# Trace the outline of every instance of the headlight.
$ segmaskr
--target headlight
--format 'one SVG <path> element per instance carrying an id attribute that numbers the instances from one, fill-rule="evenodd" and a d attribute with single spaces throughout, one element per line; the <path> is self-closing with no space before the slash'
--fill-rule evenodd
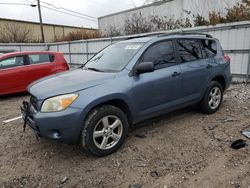
<path id="1" fill-rule="evenodd" d="M 59 96 L 49 98 L 44 101 L 42 105 L 41 112 L 54 112 L 61 111 L 65 109 L 71 104 L 72 104 L 74 100 L 78 97 L 78 94 L 67 94 Z"/>

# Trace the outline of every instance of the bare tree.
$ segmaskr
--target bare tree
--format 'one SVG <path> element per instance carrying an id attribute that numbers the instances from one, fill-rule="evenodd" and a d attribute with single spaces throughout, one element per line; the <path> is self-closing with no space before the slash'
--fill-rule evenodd
<path id="1" fill-rule="evenodd" d="M 122 35 L 121 30 L 113 25 L 108 26 L 110 27 L 104 32 L 106 33 L 102 35 L 105 37 L 113 37 Z"/>
<path id="2" fill-rule="evenodd" d="M 150 20 L 148 20 L 148 18 L 142 16 L 141 12 L 138 14 L 134 14 L 129 18 L 126 19 L 124 25 L 124 32 L 126 35 L 133 34 L 142 33 L 151 32 L 152 30 L 152 26 Z"/>
<path id="3" fill-rule="evenodd" d="M 30 28 L 26 26 L 18 24 L 5 24 L 3 28 L 2 26 L 0 29 L 0 42 L 6 43 L 10 43 L 11 42 L 16 43 L 29 42 L 31 40 L 31 36 L 32 32 Z"/>
<path id="4" fill-rule="evenodd" d="M 126 35 L 133 34 L 149 32 L 158 31 L 168 30 L 184 28 L 189 27 L 193 26 L 188 18 L 184 19 L 176 19 L 172 16 L 165 16 L 161 17 L 156 15 L 152 15 L 147 17 L 142 16 L 141 12 L 138 14 L 133 14 L 130 18 L 126 18 L 123 30 Z"/>
<path id="5" fill-rule="evenodd" d="M 188 18 L 182 19 L 176 19 L 172 16 L 167 17 L 167 16 L 160 17 L 160 16 L 155 15 L 150 17 L 150 22 L 153 24 L 151 24 L 153 27 L 154 28 L 153 31 L 157 31 L 168 30 L 178 29 L 182 28 L 191 27 L 192 25 L 189 19 Z"/>

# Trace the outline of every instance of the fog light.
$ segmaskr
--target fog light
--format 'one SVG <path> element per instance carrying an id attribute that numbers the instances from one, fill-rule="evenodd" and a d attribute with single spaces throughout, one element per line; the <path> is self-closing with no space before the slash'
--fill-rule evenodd
<path id="1" fill-rule="evenodd" d="M 53 138 L 60 138 L 61 134 L 60 133 L 58 130 L 53 131 L 53 135 L 52 133 Z"/>

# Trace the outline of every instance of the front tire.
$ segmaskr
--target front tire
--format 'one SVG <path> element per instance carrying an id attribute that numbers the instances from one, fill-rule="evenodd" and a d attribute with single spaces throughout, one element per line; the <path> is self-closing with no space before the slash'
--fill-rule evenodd
<path id="1" fill-rule="evenodd" d="M 211 81 L 209 85 L 204 95 L 204 96 L 199 105 L 202 112 L 206 114 L 211 114 L 216 112 L 219 108 L 223 100 L 223 90 L 222 86 L 219 82 L 215 81 Z"/>
<path id="2" fill-rule="evenodd" d="M 103 156 L 108 155 L 116 151 L 120 148 L 124 141 L 127 135 L 129 126 L 128 121 L 126 116 L 122 110 L 114 106 L 107 105 L 95 109 L 90 112 L 84 123 L 81 135 L 81 144 L 84 149 L 89 153 L 98 156 Z"/>

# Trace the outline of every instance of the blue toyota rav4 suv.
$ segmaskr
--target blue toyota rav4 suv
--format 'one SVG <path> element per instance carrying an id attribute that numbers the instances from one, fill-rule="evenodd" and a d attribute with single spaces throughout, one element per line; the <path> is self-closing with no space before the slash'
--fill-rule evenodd
<path id="1" fill-rule="evenodd" d="M 130 39 L 109 46 L 101 51 L 80 68 L 41 79 L 31 84 L 28 88 L 31 98 L 29 102 L 24 101 L 21 110 L 26 124 L 33 129 L 36 135 L 66 143 L 79 142 L 86 151 L 97 156 L 103 156 L 115 152 L 123 143 L 128 132 L 129 126 L 143 120 L 169 112 L 190 105 L 199 104 L 201 111 L 207 114 L 215 113 L 222 103 L 223 93 L 229 86 L 231 81 L 230 60 L 224 53 L 218 40 L 207 34 L 195 33 L 177 33 L 173 34 Z"/>

